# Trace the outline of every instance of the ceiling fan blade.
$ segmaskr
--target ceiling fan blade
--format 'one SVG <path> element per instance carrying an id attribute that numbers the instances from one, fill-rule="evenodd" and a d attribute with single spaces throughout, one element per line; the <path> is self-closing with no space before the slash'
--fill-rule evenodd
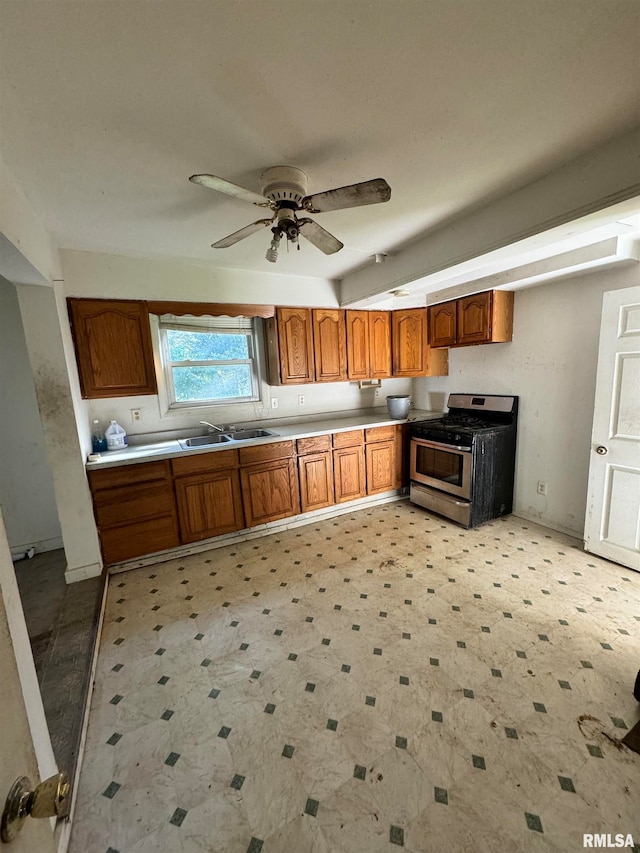
<path id="1" fill-rule="evenodd" d="M 336 238 L 326 230 L 312 220 L 308 219 L 299 220 L 299 232 L 309 241 L 319 249 L 326 254 L 332 254 L 343 248 L 343 244 Z"/>
<path id="2" fill-rule="evenodd" d="M 302 208 L 312 213 L 317 213 L 379 203 L 389 201 L 391 194 L 391 190 L 385 179 L 379 178 L 315 194 L 304 198 L 301 204 Z"/>
<path id="3" fill-rule="evenodd" d="M 212 244 L 212 248 L 220 249 L 229 247 L 251 235 L 264 227 L 271 225 L 273 221 L 272 219 L 261 219 L 243 228 Z"/>
<path id="4" fill-rule="evenodd" d="M 224 179 L 213 175 L 203 174 L 201 175 L 193 175 L 188 179 L 192 182 L 250 203 L 263 206 L 269 206 L 270 202 L 263 196 L 250 190 L 248 190 Z"/>

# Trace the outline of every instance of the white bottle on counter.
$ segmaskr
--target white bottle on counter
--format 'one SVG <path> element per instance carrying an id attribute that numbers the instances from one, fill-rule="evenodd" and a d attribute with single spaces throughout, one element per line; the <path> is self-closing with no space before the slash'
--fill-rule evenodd
<path id="1" fill-rule="evenodd" d="M 119 450 L 124 449 L 127 445 L 127 439 L 126 432 L 115 420 L 111 420 L 110 424 L 105 431 L 105 435 L 107 442 L 107 450 Z"/>

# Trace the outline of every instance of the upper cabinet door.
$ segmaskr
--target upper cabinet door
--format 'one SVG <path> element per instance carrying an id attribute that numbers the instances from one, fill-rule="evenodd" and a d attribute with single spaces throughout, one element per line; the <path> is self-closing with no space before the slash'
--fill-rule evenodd
<path id="1" fill-rule="evenodd" d="M 346 310 L 347 357 L 347 377 L 352 380 L 361 380 L 370 378 L 369 345 L 369 312 L 358 310 Z"/>
<path id="2" fill-rule="evenodd" d="M 392 374 L 391 339 L 391 311 L 368 311 L 369 335 L 369 353 L 370 371 L 369 378 L 390 378 Z"/>
<path id="3" fill-rule="evenodd" d="M 447 347 L 455 345 L 456 341 L 456 301 L 451 301 L 428 307 L 429 340 L 429 344 L 432 348 L 439 347 Z"/>
<path id="4" fill-rule="evenodd" d="M 280 380 L 282 384 L 296 384 L 314 382 L 314 377 L 312 321 L 311 308 L 294 308 L 278 307 L 276 314 L 279 359 L 280 363 Z"/>
<path id="5" fill-rule="evenodd" d="M 68 303 L 83 398 L 99 398 L 151 394 L 157 393 L 150 328 L 146 303 L 141 301 L 122 301 L 79 299 L 68 299 Z"/>
<path id="6" fill-rule="evenodd" d="M 486 343 L 492 340 L 492 290 L 459 299 L 457 303 L 457 323 L 458 327 L 457 338 L 457 344 Z"/>
<path id="7" fill-rule="evenodd" d="M 345 311 L 338 309 L 313 309 L 313 336 L 315 359 L 315 379 L 319 382 L 330 382 L 343 381 L 347 379 L 346 359 L 346 342 Z"/>
<path id="8" fill-rule="evenodd" d="M 415 309 L 398 310 L 392 312 L 392 335 L 393 375 L 399 377 L 409 377 L 427 375 L 427 312 L 425 307 Z"/>

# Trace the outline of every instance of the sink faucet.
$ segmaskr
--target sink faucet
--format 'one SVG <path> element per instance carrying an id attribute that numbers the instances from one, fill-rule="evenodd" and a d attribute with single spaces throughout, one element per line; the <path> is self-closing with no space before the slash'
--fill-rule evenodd
<path id="1" fill-rule="evenodd" d="M 215 431 L 224 432 L 223 428 L 213 424 L 206 421 L 201 421 L 198 423 L 209 426 L 209 433 L 211 433 Z"/>

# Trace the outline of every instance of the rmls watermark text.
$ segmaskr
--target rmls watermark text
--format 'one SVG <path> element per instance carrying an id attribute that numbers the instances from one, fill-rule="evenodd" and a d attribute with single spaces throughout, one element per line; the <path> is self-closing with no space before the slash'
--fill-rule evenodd
<path id="1" fill-rule="evenodd" d="M 634 843 L 632 835 L 619 833 L 615 834 L 583 834 L 583 848 L 634 848 Z"/>

